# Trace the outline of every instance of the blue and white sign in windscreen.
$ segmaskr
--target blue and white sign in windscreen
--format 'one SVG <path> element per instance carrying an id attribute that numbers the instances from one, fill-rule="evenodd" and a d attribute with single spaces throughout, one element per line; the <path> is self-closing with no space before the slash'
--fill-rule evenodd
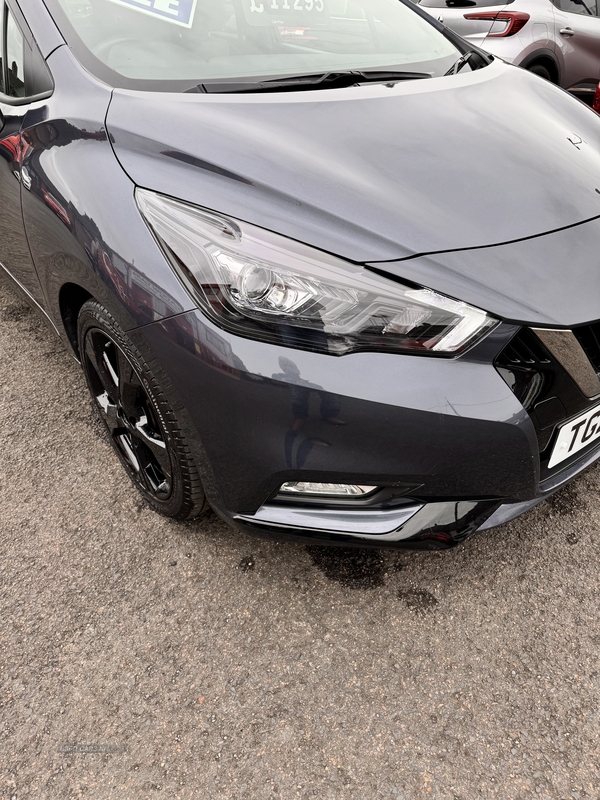
<path id="1" fill-rule="evenodd" d="M 197 0 L 110 0 L 119 5 L 159 18 L 165 21 L 183 26 L 189 28 L 192 26 L 196 8 Z"/>

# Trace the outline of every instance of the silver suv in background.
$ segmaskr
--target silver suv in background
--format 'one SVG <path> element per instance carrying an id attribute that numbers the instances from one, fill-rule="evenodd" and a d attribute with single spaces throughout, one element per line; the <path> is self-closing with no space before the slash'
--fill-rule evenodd
<path id="1" fill-rule="evenodd" d="M 513 0 L 507 3 L 500 0 L 420 0 L 420 5 L 434 17 L 467 40 L 501 58 L 531 71 L 571 91 L 591 103 L 600 80 L 600 0 Z"/>

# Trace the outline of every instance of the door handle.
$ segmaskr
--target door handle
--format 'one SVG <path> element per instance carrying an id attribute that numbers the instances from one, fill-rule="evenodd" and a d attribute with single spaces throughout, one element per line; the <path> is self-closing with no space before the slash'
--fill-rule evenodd
<path id="1" fill-rule="evenodd" d="M 4 128 L 5 122 L 4 116 L 1 111 L 0 112 L 0 134 Z"/>
<path id="2" fill-rule="evenodd" d="M 559 31 L 561 35 L 569 37 L 574 35 L 575 31 L 571 28 L 569 27 L 565 27 L 567 28 L 563 28 Z"/>

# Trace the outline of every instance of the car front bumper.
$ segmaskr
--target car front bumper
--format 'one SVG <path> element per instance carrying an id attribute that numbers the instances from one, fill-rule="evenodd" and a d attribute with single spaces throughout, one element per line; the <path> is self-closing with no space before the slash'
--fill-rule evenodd
<path id="1" fill-rule="evenodd" d="M 171 381 L 174 404 L 189 423 L 189 438 L 209 500 L 216 512 L 239 529 L 277 538 L 369 546 L 447 548 L 478 530 L 505 522 L 544 499 L 598 456 L 590 453 L 540 484 L 540 450 L 534 422 L 493 364 L 519 328 L 504 323 L 466 355 L 455 359 L 365 352 L 336 358 L 235 337 L 217 328 L 198 310 L 146 326 L 135 332 L 152 348 Z M 369 484 L 387 488 L 386 500 L 365 505 L 282 498 L 277 491 L 287 481 Z"/>

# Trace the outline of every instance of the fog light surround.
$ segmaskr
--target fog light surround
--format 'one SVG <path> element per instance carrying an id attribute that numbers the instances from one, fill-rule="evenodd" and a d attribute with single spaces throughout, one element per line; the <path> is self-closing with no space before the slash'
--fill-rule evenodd
<path id="1" fill-rule="evenodd" d="M 285 494 L 315 496 L 346 497 L 362 497 L 372 493 L 377 490 L 379 486 L 367 485 L 339 484 L 329 483 L 299 482 L 286 482 L 280 488 L 280 493 Z"/>

